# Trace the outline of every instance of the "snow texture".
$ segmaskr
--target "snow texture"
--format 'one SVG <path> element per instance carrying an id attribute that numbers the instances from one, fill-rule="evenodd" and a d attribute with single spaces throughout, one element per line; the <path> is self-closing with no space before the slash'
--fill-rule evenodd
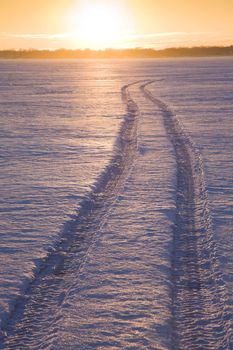
<path id="1" fill-rule="evenodd" d="M 2 328 L 4 336 L 2 349 L 204 349 L 231 349 L 232 343 L 233 257 L 232 218 L 233 200 L 232 177 L 232 96 L 232 59 L 215 59 L 143 60 L 121 61 L 3 61 L 1 65 L 0 91 L 2 156 L 1 161 L 2 194 L 1 199 L 1 292 L 0 297 Z"/>

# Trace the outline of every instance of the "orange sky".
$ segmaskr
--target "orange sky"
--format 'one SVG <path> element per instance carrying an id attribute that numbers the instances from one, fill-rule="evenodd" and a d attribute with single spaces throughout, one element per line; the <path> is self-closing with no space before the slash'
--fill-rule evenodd
<path id="1" fill-rule="evenodd" d="M 153 47 L 158 48 L 176 46 L 211 45 L 226 45 L 233 44 L 233 0 L 0 0 L 0 49 L 13 48 L 52 48 L 82 48 L 89 47 L 94 49 L 109 47 Z"/>

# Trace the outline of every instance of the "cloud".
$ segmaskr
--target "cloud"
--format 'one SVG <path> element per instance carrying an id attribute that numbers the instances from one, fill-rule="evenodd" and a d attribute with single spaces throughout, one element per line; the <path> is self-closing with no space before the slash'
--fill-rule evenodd
<path id="1" fill-rule="evenodd" d="M 9 38 L 22 39 L 49 40 L 61 40 L 77 37 L 77 34 L 75 33 L 65 33 L 49 34 L 41 33 L 35 34 L 31 34 L 19 33 L 21 34 L 15 33 L 11 33 L 1 32 L 0 35 L 2 37 Z"/>
<path id="2" fill-rule="evenodd" d="M 210 44 L 217 40 L 221 40 L 225 37 L 223 33 L 217 32 L 159 32 L 161 33 L 135 34 L 130 34 L 124 38 L 124 42 L 125 46 L 130 45 L 128 46 L 149 47 L 155 47 L 160 48 L 181 45 L 191 45 L 195 44 L 200 45 L 208 43 Z"/>
<path id="3" fill-rule="evenodd" d="M 207 36 L 211 35 L 215 35 L 218 33 L 214 32 L 159 32 L 161 33 L 156 33 L 138 34 L 132 34 L 127 37 L 133 40 L 134 39 L 151 39 L 155 38 L 155 39 L 159 38 L 168 37 L 188 37 L 204 35 Z"/>
<path id="4" fill-rule="evenodd" d="M 178 46 L 203 45 L 211 45 L 224 43 L 227 44 L 232 42 L 232 38 L 222 32 L 185 32 L 180 31 L 176 32 L 167 32 L 145 33 L 128 33 L 119 37 L 118 44 L 114 45 L 114 47 L 122 48 L 133 47 L 162 48 Z M 42 42 L 46 42 L 47 47 L 52 47 L 56 48 L 62 46 L 72 48 L 73 46 L 82 48 L 84 45 L 82 36 L 75 32 L 56 33 L 52 34 L 44 33 L 14 33 L 0 32 L 0 40 L 14 39 L 14 43 L 16 41 L 21 42 L 20 45 L 25 45 L 20 41 L 35 41 L 35 46 L 38 47 Z"/>
<path id="5" fill-rule="evenodd" d="M 0 36 L 5 37 L 11 38 L 28 39 L 48 39 L 46 40 L 62 39 L 71 38 L 79 36 L 78 33 L 71 32 L 61 33 L 50 34 L 42 33 L 36 33 L 38 34 L 33 33 L 29 34 L 23 33 L 16 33 L 0 32 Z M 130 34 L 124 36 L 126 37 L 124 38 L 133 40 L 142 39 L 149 39 L 167 37 L 178 37 L 202 35 L 215 34 L 212 32 L 159 32 L 161 33 L 157 33 L 135 34 Z"/>
<path id="6" fill-rule="evenodd" d="M 154 38 L 168 36 L 174 36 L 183 35 L 186 33 L 184 32 L 164 32 L 160 33 L 155 33 L 139 34 L 133 34 L 129 36 L 133 39 L 141 39 Z"/>

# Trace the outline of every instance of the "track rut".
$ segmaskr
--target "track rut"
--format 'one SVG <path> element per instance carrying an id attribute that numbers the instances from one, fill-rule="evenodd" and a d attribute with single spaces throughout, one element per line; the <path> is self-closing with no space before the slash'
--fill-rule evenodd
<path id="1" fill-rule="evenodd" d="M 174 230 L 174 238 L 172 262 L 173 290 L 173 349 L 231 349 L 232 343 L 232 320 L 224 284 L 219 267 L 216 245 L 213 235 L 211 213 L 210 215 L 208 196 L 205 183 L 203 160 L 201 155 L 190 136 L 186 133 L 179 120 L 168 104 L 157 98 L 149 91 L 148 86 L 155 81 L 151 81 L 141 85 L 141 90 L 147 99 L 151 101 L 158 107 L 162 114 L 166 131 L 173 146 L 177 167 L 176 200 L 176 212 Z"/>

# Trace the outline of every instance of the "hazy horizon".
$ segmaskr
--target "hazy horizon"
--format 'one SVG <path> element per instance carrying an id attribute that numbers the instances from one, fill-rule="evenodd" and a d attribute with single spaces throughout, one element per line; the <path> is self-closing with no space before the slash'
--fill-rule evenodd
<path id="1" fill-rule="evenodd" d="M 49 48 L 36 48 L 32 47 L 28 48 L 24 47 L 16 48 L 10 48 L 6 49 L 0 47 L 0 52 L 7 51 L 17 51 L 15 52 L 22 51 L 26 51 L 24 52 L 33 51 L 51 51 L 51 52 L 64 50 L 65 51 L 83 51 L 102 52 L 113 51 L 117 52 L 124 51 L 135 51 L 152 50 L 156 52 L 160 52 L 168 50 L 197 49 L 208 49 L 213 48 L 222 49 L 226 48 L 233 47 L 233 39 L 232 42 L 227 45 L 221 44 L 223 45 L 199 45 L 181 46 L 183 45 L 177 46 L 170 46 L 162 48 L 146 47 L 141 46 L 141 47 L 137 46 L 133 47 L 119 48 L 109 47 L 97 49 L 92 49 L 87 47 L 81 48 L 69 48 L 65 47 Z"/>

